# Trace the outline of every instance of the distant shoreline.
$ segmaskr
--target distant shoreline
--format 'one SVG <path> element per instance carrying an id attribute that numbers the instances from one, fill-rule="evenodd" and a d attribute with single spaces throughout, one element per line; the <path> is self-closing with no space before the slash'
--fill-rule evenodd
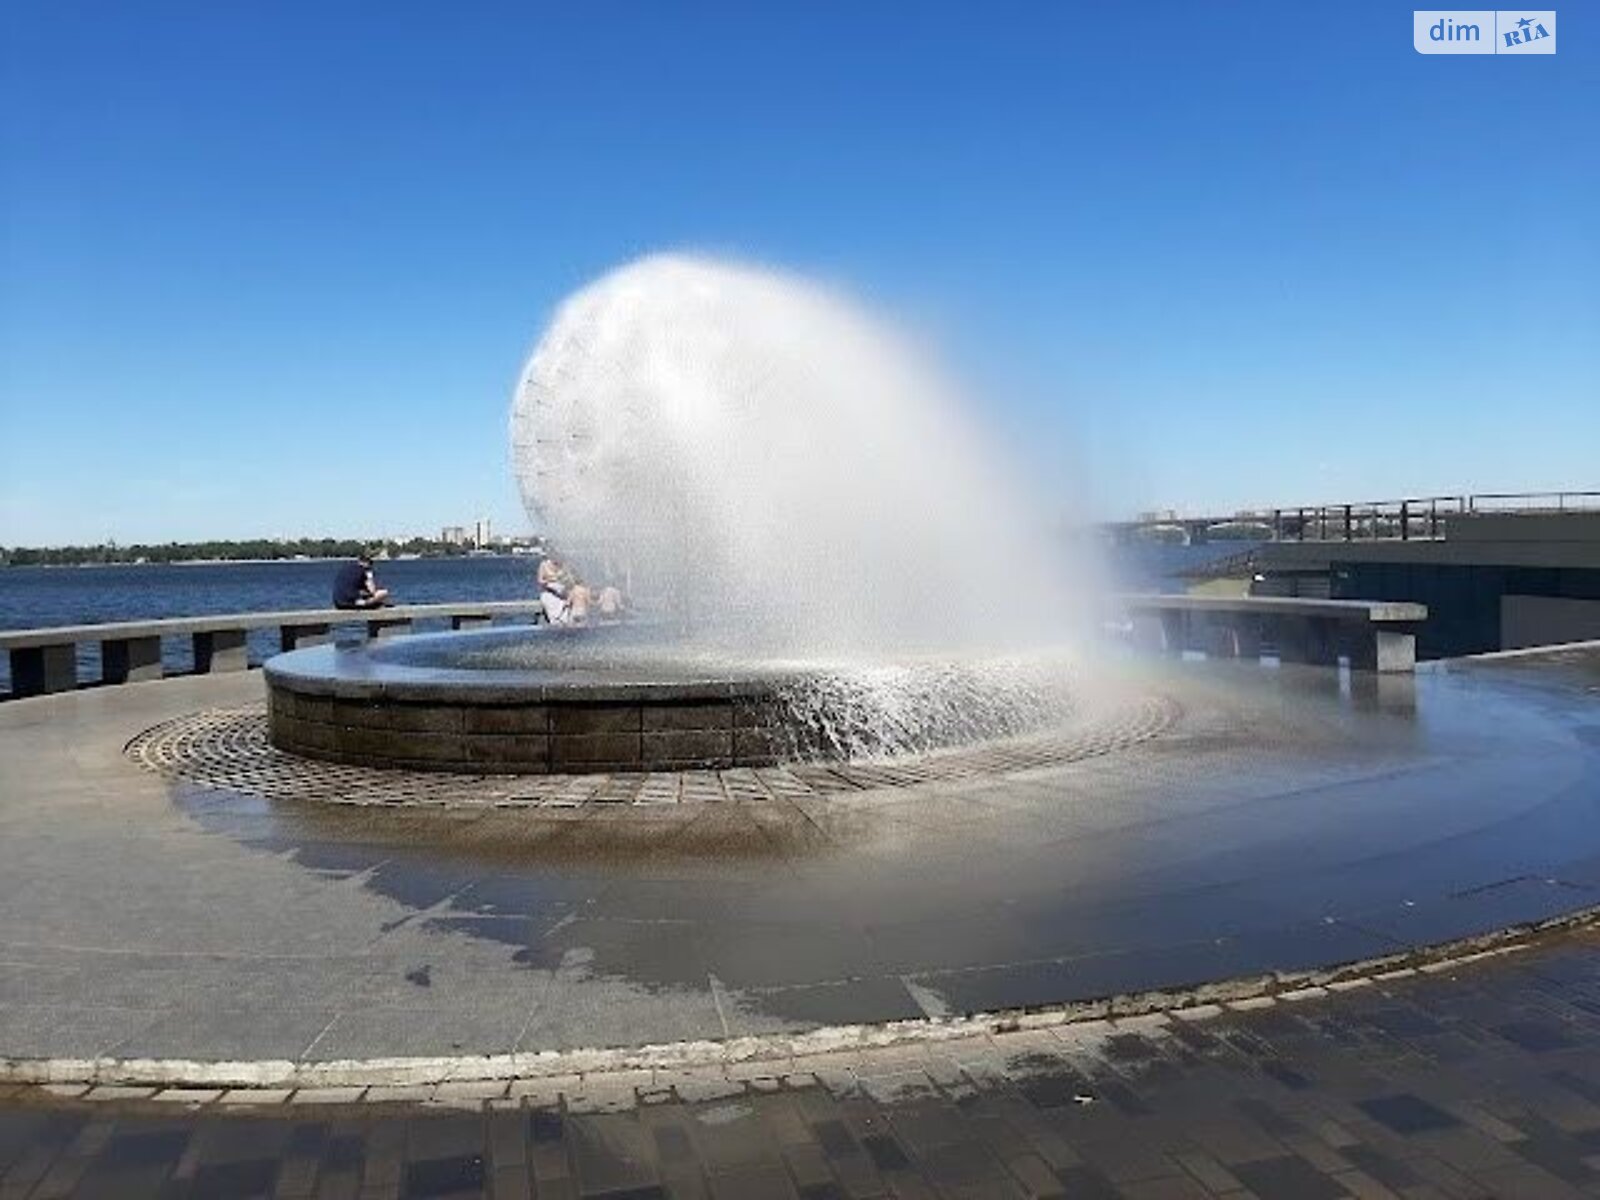
<path id="1" fill-rule="evenodd" d="M 327 555 L 265 558 L 191 558 L 166 560 L 57 562 L 53 563 L 0 563 L 0 569 L 72 570 L 102 568 L 244 565 L 304 565 L 347 561 L 352 555 Z M 424 561 L 430 562 L 515 559 L 537 557 L 537 552 L 495 551 L 456 555 L 408 555 L 374 560 L 379 565 L 390 565 L 401 562 Z"/>

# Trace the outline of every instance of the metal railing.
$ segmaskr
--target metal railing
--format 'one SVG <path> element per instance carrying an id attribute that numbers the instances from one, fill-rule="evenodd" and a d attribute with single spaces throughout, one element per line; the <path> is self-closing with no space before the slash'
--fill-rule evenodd
<path id="1" fill-rule="evenodd" d="M 1445 519 L 1471 512 L 1471 496 L 1447 496 L 1443 497 L 1421 497 L 1315 506 L 1274 510 L 1272 516 L 1273 541 L 1355 541 L 1437 539 L 1443 535 Z"/>
<path id="2" fill-rule="evenodd" d="M 1246 531 L 1259 530 L 1263 540 L 1344 541 L 1427 539 L 1443 537 L 1448 518 L 1494 515 L 1573 513 L 1600 513 L 1600 490 L 1569 490 L 1545 492 L 1479 493 L 1281 507 L 1214 516 L 1186 516 L 1171 512 L 1148 514 L 1134 520 L 1110 523 L 1104 527 L 1111 533 L 1162 534 L 1215 538 L 1230 530 L 1236 536 Z"/>
<path id="3" fill-rule="evenodd" d="M 1600 490 L 1536 493 L 1485 493 L 1451 496 L 1429 496 L 1272 510 L 1273 540 L 1320 541 L 1420 540 L 1442 538 L 1449 518 L 1494 514 L 1499 515 L 1600 512 Z"/>
<path id="4" fill-rule="evenodd" d="M 1468 497 L 1468 511 L 1474 513 L 1487 512 L 1532 513 L 1555 512 L 1587 512 L 1600 511 L 1600 491 L 1565 491 L 1536 493 L 1480 493 Z"/>

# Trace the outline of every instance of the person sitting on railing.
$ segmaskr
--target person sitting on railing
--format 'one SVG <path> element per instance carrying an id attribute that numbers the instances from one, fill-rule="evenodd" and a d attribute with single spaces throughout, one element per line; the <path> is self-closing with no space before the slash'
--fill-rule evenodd
<path id="1" fill-rule="evenodd" d="M 377 587 L 372 571 L 372 555 L 370 551 L 363 550 L 356 560 L 343 564 L 335 578 L 333 590 L 333 603 L 335 608 L 343 610 L 361 610 L 379 608 L 387 604 L 390 596 L 389 590 Z"/>

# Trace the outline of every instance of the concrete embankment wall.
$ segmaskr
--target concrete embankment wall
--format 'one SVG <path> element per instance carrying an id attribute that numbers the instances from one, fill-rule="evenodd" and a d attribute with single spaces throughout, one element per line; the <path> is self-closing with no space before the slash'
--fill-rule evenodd
<path id="1" fill-rule="evenodd" d="M 1428 605 L 1430 616 L 1418 639 L 1418 656 L 1432 659 L 1600 637 L 1600 512 L 1475 515 L 1450 517 L 1439 540 L 1280 542 L 1261 547 L 1257 569 L 1264 578 L 1254 585 L 1258 594 L 1411 601 Z"/>

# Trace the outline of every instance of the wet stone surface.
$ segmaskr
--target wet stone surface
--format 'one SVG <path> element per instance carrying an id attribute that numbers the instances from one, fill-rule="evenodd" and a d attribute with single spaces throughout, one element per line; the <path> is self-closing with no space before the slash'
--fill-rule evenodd
<path id="1" fill-rule="evenodd" d="M 1357 960 L 1405 958 L 1422 946 L 1571 914 L 1600 903 L 1600 717 L 1583 671 L 1482 668 L 1424 673 L 1412 681 L 1186 663 L 1128 679 L 1127 696 L 1171 698 L 1155 732 L 1102 751 L 1130 721 L 1073 759 L 1029 760 L 1008 743 L 918 760 L 835 769 L 516 779 L 380 772 L 277 759 L 260 742 L 261 677 L 198 677 L 0 705 L 0 1053 L 29 1062 L 55 1058 L 277 1060 L 297 1067 L 398 1055 L 462 1057 L 803 1035 L 835 1025 L 997 1013 L 1034 1005 L 1120 1005 L 1127 994 L 1228 980 L 1279 980 Z M 1514 1015 L 1496 1022 L 1530 1051 L 1559 1035 Z M 1415 1034 L 1404 1012 L 1385 1015 L 1399 1035 Z"/>
<path id="2" fill-rule="evenodd" d="M 877 1052 L 866 1051 L 724 1073 L 636 1072 L 630 1077 L 432 1087 L 368 1091 L 342 1107 L 315 1093 L 213 1094 L 0 1088 L 0 1194 L 25 1200 L 53 1197 L 781 1197 L 1095 1197 L 1110 1200 L 1179 1197 L 1565 1198 L 1600 1195 L 1600 933 L 1587 929 L 1502 958 L 1252 1009 L 1091 1024 Z M 1566 1044 L 1538 1049 L 1502 1034 L 1509 1023 L 1559 1034 Z"/>
<path id="3" fill-rule="evenodd" d="M 194 713 L 145 731 L 127 745 L 132 761 L 177 781 L 219 791 L 241 792 L 273 799 L 349 804 L 529 807 L 569 807 L 583 803 L 660 804 L 709 801 L 746 802 L 993 777 L 1013 772 L 1074 762 L 1123 749 L 1159 735 L 1180 715 L 1178 705 L 1168 697 L 1151 694 L 1120 703 L 1067 729 L 916 757 L 875 762 L 783 765 L 696 771 L 589 771 L 531 779 L 488 772 L 480 774 L 356 766 L 324 762 L 279 750 L 268 742 L 268 720 L 259 706 Z M 623 732 L 605 729 L 569 735 L 573 742 L 630 736 L 636 741 L 703 736 L 705 731 Z M 545 735 L 484 734 L 523 746 L 533 739 L 536 753 L 547 753 Z M 412 756 L 427 733 L 408 734 Z M 358 726 L 342 732 L 364 733 Z"/>
<path id="4" fill-rule="evenodd" d="M 315 647 L 277 656 L 265 664 L 270 744 L 303 757 L 355 765 L 472 773 L 569 774 L 762 767 L 786 760 L 847 761 L 870 755 L 917 753 L 1047 730 L 1078 713 L 1081 657 L 1050 650 L 993 658 L 914 653 L 869 662 L 770 656 L 745 646 L 696 646 L 658 626 L 621 624 L 580 629 L 539 628 L 425 635 L 369 644 Z"/>

